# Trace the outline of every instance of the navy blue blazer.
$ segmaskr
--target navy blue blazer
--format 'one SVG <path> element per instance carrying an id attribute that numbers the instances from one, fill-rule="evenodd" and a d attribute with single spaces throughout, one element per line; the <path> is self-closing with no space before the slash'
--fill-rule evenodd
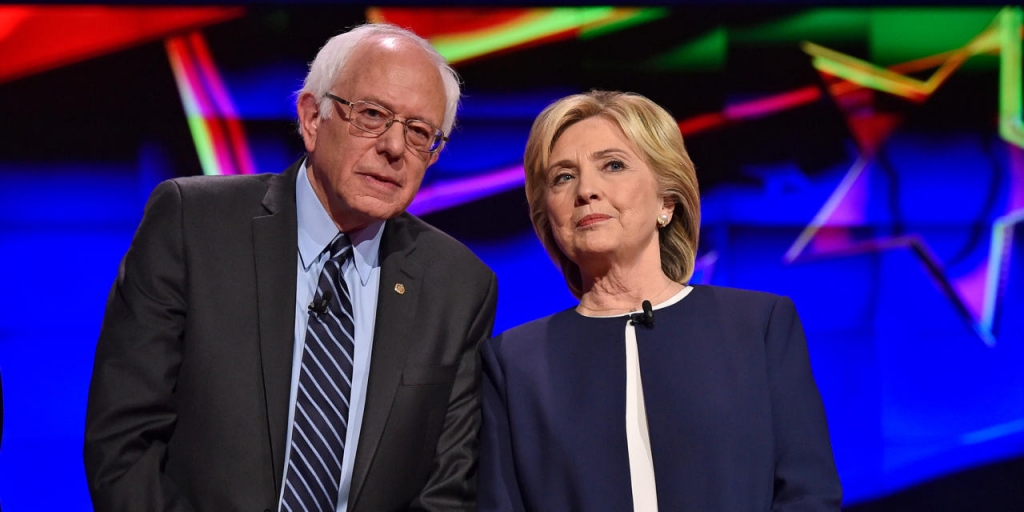
<path id="1" fill-rule="evenodd" d="M 764 293 L 697 285 L 683 301 L 656 311 L 653 327 L 637 326 L 638 350 L 659 504 L 661 511 L 740 512 L 769 511 L 839 511 L 842 491 L 833 460 L 823 405 L 812 375 L 803 331 L 791 299 Z M 479 476 L 479 510 L 528 511 L 632 511 L 632 501 L 625 427 L 625 318 L 587 318 L 570 309 L 510 330 L 489 341 L 483 349 L 484 387 Z"/>

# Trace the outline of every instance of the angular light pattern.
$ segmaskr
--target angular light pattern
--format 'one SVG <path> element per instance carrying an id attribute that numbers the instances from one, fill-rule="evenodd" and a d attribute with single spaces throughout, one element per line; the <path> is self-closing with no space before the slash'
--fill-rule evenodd
<path id="1" fill-rule="evenodd" d="M 78 6 L 53 6 L 14 5 L 0 7 L 0 83 L 74 63 L 148 42 L 157 41 L 172 34 L 195 29 L 241 16 L 245 10 L 238 7 L 135 7 L 86 5 Z"/>
<path id="2" fill-rule="evenodd" d="M 200 33 L 194 32 L 186 36 L 169 38 L 165 43 L 168 56 L 204 174 L 209 175 L 240 174 L 254 174 L 256 170 L 239 117 L 211 56 L 204 38 Z"/>
<path id="3" fill-rule="evenodd" d="M 991 347 L 997 342 L 994 320 L 1012 244 L 1008 243 L 1014 225 L 1024 221 L 1024 166 L 1020 160 L 1011 158 L 1011 180 L 1006 211 L 992 224 L 989 257 L 974 270 L 956 278 L 951 278 L 926 241 L 917 235 L 902 235 L 855 242 L 844 230 L 863 221 L 866 197 L 869 193 L 868 174 L 875 148 L 867 148 L 866 154 L 857 160 L 818 213 L 784 255 L 784 261 L 793 262 L 806 258 L 834 257 L 870 251 L 909 248 L 919 257 L 923 266 L 984 343 Z M 1008 150 L 1015 154 L 1020 152 L 1024 139 L 1022 127 L 1021 76 L 1021 8 L 1005 8 L 995 18 L 990 26 L 961 48 L 902 66 L 903 70 L 920 68 L 922 62 L 932 63 L 941 59 L 938 69 L 928 80 L 922 81 L 810 43 L 803 44 L 804 50 L 814 57 L 813 66 L 857 85 L 897 95 L 915 102 L 926 101 L 968 57 L 984 52 L 1000 51 L 1000 94 L 999 119 L 1000 135 L 1012 146 Z M 882 137 L 875 140 L 876 145 L 885 141 Z M 832 88 L 833 94 L 844 89 Z"/>
<path id="4" fill-rule="evenodd" d="M 432 45 L 453 64 L 505 51 L 579 37 L 595 37 L 664 16 L 665 10 L 652 8 L 580 7 L 563 7 L 557 8 L 507 9 L 422 9 L 368 8 L 367 19 L 372 22 L 389 22 L 404 26 L 429 39 Z"/>

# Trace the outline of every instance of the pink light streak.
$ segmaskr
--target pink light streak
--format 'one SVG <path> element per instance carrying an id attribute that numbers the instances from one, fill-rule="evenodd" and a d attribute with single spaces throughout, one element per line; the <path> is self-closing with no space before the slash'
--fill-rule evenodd
<path id="1" fill-rule="evenodd" d="M 208 46 L 200 33 L 194 32 L 189 37 L 189 42 L 197 62 L 197 68 L 214 101 L 212 106 L 216 109 L 216 115 L 225 122 L 230 142 L 227 148 L 232 151 L 232 155 L 239 168 L 239 174 L 254 174 L 256 167 L 252 159 L 237 111 L 213 61 Z"/>
<path id="2" fill-rule="evenodd" d="M 483 197 L 493 195 L 520 186 L 524 183 L 525 175 L 522 165 L 518 165 L 471 178 L 442 182 L 420 190 L 415 199 L 408 209 L 410 213 L 421 215 L 445 209 Z"/>
<path id="3" fill-rule="evenodd" d="M 169 56 L 196 145 L 205 174 L 254 174 L 256 170 L 240 119 L 210 54 L 208 46 L 200 33 L 194 32 L 187 36 L 170 38 L 166 43 Z M 212 158 L 202 156 L 208 153 Z"/>
<path id="4" fill-rule="evenodd" d="M 724 111 L 725 116 L 731 120 L 743 120 L 754 119 L 785 110 L 815 102 L 821 98 L 821 92 L 816 85 L 801 88 L 733 105 L 727 106 Z"/>

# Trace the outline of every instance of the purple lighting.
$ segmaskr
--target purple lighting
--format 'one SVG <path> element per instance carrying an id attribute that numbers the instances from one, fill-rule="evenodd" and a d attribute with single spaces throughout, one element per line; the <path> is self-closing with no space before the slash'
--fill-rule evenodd
<path id="1" fill-rule="evenodd" d="M 524 181 L 524 171 L 522 165 L 512 167 L 465 179 L 448 181 L 436 184 L 419 191 L 416 198 L 407 210 L 412 214 L 421 215 L 463 204 L 484 197 L 502 192 L 522 185 Z"/>

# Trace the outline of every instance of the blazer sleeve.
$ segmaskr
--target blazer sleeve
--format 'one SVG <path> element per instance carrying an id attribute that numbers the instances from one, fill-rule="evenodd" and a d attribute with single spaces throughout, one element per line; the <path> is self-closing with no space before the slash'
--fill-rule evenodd
<path id="1" fill-rule="evenodd" d="M 793 303 L 789 298 L 780 297 L 774 305 L 767 330 L 766 342 L 773 425 L 775 436 L 775 466 L 774 493 L 772 510 L 776 512 L 809 512 L 840 511 L 842 490 L 834 462 L 824 408 L 812 374 L 805 336 Z"/>
<path id="2" fill-rule="evenodd" d="M 181 359 L 187 295 L 182 230 L 182 203 L 180 190 L 175 182 L 164 182 L 155 189 L 110 293 L 97 346 L 86 414 L 84 457 L 87 482 L 96 511 L 188 511 L 192 509 L 173 482 L 162 471 L 168 443 L 176 421 L 173 392 Z"/>
<path id="3" fill-rule="evenodd" d="M 497 305 L 497 281 L 492 271 L 488 273 L 487 290 L 466 334 L 468 348 L 463 355 L 455 379 L 450 397 L 443 430 L 439 439 L 432 471 L 422 491 L 410 506 L 410 510 L 439 511 L 475 511 L 477 484 L 478 439 L 480 426 L 481 378 L 480 347 L 491 336 Z"/>
<path id="4" fill-rule="evenodd" d="M 483 416 L 480 439 L 479 502 L 478 511 L 483 512 L 492 512 L 521 511 L 525 510 L 514 469 L 514 460 L 511 439 L 511 430 L 507 407 L 505 377 L 494 348 L 500 346 L 501 338 L 485 343 L 482 353 L 484 371 L 482 412 Z"/>

